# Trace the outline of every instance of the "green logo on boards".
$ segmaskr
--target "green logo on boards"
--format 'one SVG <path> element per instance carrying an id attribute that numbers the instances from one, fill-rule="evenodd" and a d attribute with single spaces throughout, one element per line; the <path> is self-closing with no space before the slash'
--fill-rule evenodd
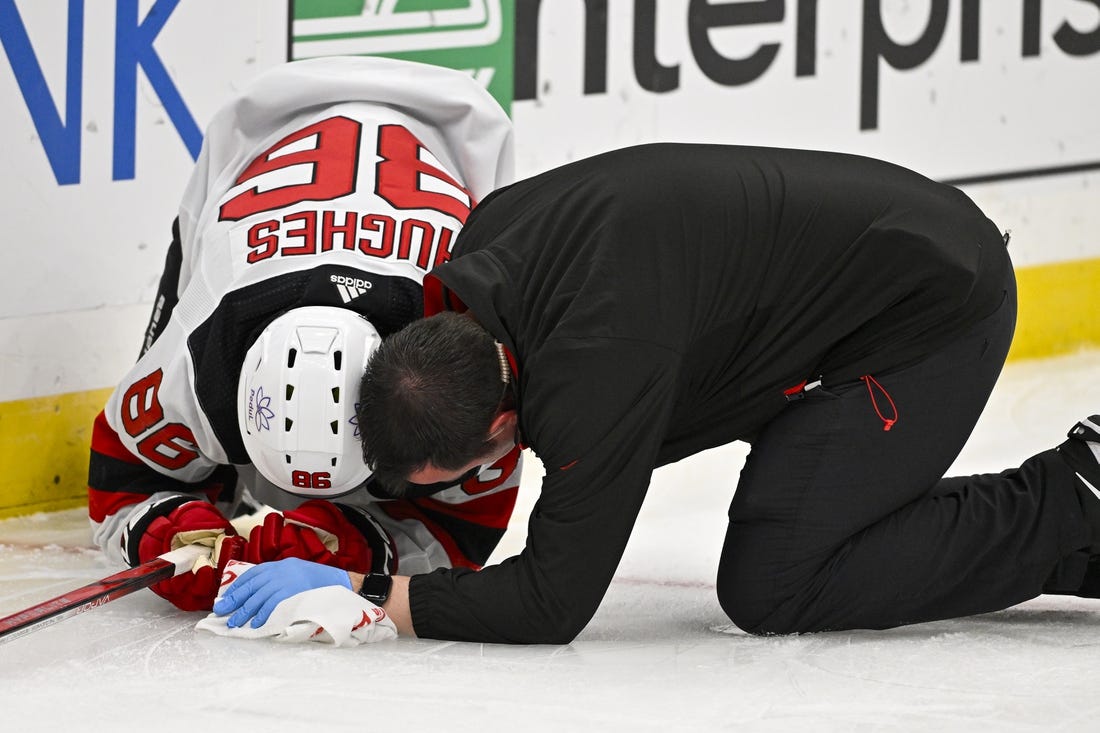
<path id="1" fill-rule="evenodd" d="M 467 71 L 480 81 L 506 110 L 510 110 L 513 91 L 514 0 L 291 0 L 290 58 L 294 60 L 330 55 L 377 55 L 429 63 Z"/>

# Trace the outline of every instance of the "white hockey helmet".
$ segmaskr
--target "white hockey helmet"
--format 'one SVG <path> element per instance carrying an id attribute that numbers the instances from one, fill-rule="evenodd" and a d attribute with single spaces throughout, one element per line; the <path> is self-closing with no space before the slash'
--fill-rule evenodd
<path id="1" fill-rule="evenodd" d="M 363 460 L 355 416 L 356 396 L 367 361 L 381 343 L 381 337 L 367 319 L 347 309 L 324 306 L 307 306 L 290 310 L 273 320 L 260 334 L 245 356 L 238 386 L 238 422 L 245 449 L 259 473 L 280 488 L 295 494 L 316 498 L 337 496 L 354 490 L 372 475 Z"/>

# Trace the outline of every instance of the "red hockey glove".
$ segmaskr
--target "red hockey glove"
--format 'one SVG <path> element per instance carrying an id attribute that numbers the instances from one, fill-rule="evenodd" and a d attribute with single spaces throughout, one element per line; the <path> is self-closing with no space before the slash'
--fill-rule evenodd
<path id="1" fill-rule="evenodd" d="M 210 548 L 212 554 L 197 561 L 192 571 L 160 582 L 152 587 L 153 591 L 184 611 L 210 610 L 220 584 L 221 570 L 232 556 L 242 556 L 244 539 L 236 536 L 236 531 L 216 507 L 204 501 L 181 497 L 172 497 L 151 505 L 146 511 L 129 523 L 124 539 L 131 566 L 149 561 L 162 554 L 189 544 L 200 544 Z"/>
<path id="2" fill-rule="evenodd" d="M 373 554 L 371 544 L 360 529 L 350 522 L 338 505 L 324 500 L 314 499 L 305 502 L 294 510 L 266 515 L 262 525 L 254 528 L 251 532 L 244 560 L 256 564 L 288 558 L 297 558 L 362 573 L 371 573 Z"/>

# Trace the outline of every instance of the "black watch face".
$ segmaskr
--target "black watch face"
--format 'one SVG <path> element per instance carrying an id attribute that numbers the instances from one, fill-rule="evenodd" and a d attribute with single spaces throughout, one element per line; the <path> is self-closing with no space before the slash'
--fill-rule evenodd
<path id="1" fill-rule="evenodd" d="M 377 604 L 384 602 L 388 597 L 392 583 L 392 577 L 387 575 L 379 574 L 369 574 L 364 577 L 363 585 L 360 591 L 360 595 Z"/>

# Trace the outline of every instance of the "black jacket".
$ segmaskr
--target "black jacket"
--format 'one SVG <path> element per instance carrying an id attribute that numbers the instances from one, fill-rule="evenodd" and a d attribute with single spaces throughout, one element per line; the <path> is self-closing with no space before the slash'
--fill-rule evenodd
<path id="1" fill-rule="evenodd" d="M 730 146 L 657 144 L 624 149 L 575 162 L 497 191 L 477 207 L 457 240 L 452 261 L 434 270 L 446 296 L 462 303 L 515 356 L 519 373 L 518 400 L 522 437 L 544 463 L 547 472 L 522 554 L 479 572 L 448 570 L 414 578 L 410 590 L 414 626 L 425 637 L 500 642 L 568 642 L 584 627 L 600 603 L 624 549 L 655 467 L 734 440 L 748 440 L 786 405 L 784 391 L 810 378 L 834 384 L 889 372 L 947 344 L 1000 305 L 1010 265 L 999 230 L 959 191 L 883 161 L 832 153 Z"/>

